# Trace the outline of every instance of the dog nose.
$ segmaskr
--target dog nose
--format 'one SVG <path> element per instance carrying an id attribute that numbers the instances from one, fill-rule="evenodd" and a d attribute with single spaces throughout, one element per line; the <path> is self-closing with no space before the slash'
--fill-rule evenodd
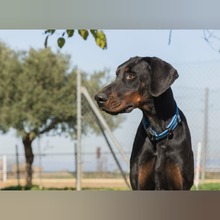
<path id="1" fill-rule="evenodd" d="M 106 102 L 108 98 L 106 94 L 104 93 L 99 93 L 95 95 L 95 99 L 97 102 L 99 106 L 101 106 Z"/>

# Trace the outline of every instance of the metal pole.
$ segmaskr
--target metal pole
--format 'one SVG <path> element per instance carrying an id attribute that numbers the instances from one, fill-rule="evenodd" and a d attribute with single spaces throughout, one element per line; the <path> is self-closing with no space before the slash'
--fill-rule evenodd
<path id="1" fill-rule="evenodd" d="M 207 156 L 207 151 L 208 135 L 208 105 L 209 93 L 209 89 L 207 88 L 205 88 L 205 99 L 204 116 L 204 126 L 203 143 L 203 150 L 202 167 L 202 183 L 204 183 L 205 179 L 206 162 Z"/>
<path id="2" fill-rule="evenodd" d="M 123 178 L 124 178 L 125 182 L 128 187 L 129 189 L 130 187 L 130 185 L 124 172 L 114 152 L 109 141 L 108 140 L 108 139 L 104 131 L 103 127 L 102 127 L 100 122 L 96 115 L 95 115 L 97 122 L 99 126 L 106 141 L 107 145 L 108 145 L 112 155 L 121 173 Z"/>
<path id="3" fill-rule="evenodd" d="M 81 190 L 81 76 L 80 71 L 77 71 L 77 171 L 76 186 L 76 190 L 79 191 Z"/>
<path id="4" fill-rule="evenodd" d="M 194 184 L 196 188 L 196 190 L 199 190 L 199 184 L 200 170 L 200 166 L 201 150 L 201 142 L 199 142 L 197 146 L 196 162 L 196 168 L 195 173 Z"/>
<path id="5" fill-rule="evenodd" d="M 82 92 L 85 97 L 90 105 L 93 111 L 96 116 L 100 121 L 105 130 L 108 134 L 112 141 L 119 151 L 121 155 L 125 161 L 128 167 L 129 167 L 129 160 L 127 156 L 121 147 L 117 140 L 112 133 L 111 130 L 103 117 L 97 107 L 94 103 L 89 94 L 86 88 L 84 87 L 82 87 Z"/>
<path id="6" fill-rule="evenodd" d="M 19 160 L 18 147 L 19 146 L 15 145 L 16 151 L 16 167 L 17 171 L 16 169 L 18 184 L 19 187 L 20 185 L 20 175 L 19 164 Z"/>
<path id="7" fill-rule="evenodd" d="M 125 154 L 115 138 L 112 133 L 110 129 L 102 116 L 94 103 L 91 98 L 89 94 L 86 89 L 87 88 L 82 87 L 82 92 L 85 97 L 90 105 L 91 108 L 93 113 L 94 113 L 95 117 L 100 128 L 108 146 L 119 169 L 128 187 L 130 188 L 130 186 L 128 182 L 125 174 L 115 154 L 109 141 L 105 132 L 106 131 L 111 139 L 115 145 L 120 151 L 121 154 L 125 160 L 125 161 L 128 165 L 128 160 Z"/>
<path id="8" fill-rule="evenodd" d="M 74 155 L 75 167 L 75 171 L 74 174 L 76 179 L 77 177 L 77 144 L 75 141 L 74 146 Z"/>
<path id="9" fill-rule="evenodd" d="M 6 182 L 7 180 L 7 157 L 5 154 L 3 157 L 3 182 Z"/>

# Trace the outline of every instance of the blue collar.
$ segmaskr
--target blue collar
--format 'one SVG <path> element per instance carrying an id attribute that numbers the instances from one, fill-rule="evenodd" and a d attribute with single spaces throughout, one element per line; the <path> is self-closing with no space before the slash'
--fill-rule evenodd
<path id="1" fill-rule="evenodd" d="M 176 105 L 176 112 L 175 114 L 168 125 L 164 131 L 158 134 L 158 133 L 151 128 L 149 122 L 148 122 L 146 117 L 144 115 L 142 121 L 143 125 L 148 137 L 151 141 L 157 141 L 162 139 L 166 137 L 171 138 L 172 138 L 173 132 L 175 128 L 176 128 L 178 124 L 181 124 L 181 117 L 180 117 L 178 108 Z"/>

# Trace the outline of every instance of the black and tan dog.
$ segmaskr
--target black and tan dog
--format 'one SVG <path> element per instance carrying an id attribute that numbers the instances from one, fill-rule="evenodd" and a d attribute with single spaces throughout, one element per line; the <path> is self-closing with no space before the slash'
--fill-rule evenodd
<path id="1" fill-rule="evenodd" d="M 190 134 L 186 119 L 184 115 L 175 102 L 172 91 L 170 87 L 174 81 L 178 78 L 178 73 L 170 64 L 156 57 L 134 57 L 119 66 L 116 72 L 116 80 L 95 95 L 95 99 L 101 109 L 110 114 L 115 115 L 121 113 L 126 113 L 130 112 L 135 108 L 139 108 L 143 113 L 143 118 L 139 125 L 133 145 L 132 153 L 130 161 L 130 181 L 133 190 L 188 190 L 193 186 L 194 170 L 194 165 Z"/>

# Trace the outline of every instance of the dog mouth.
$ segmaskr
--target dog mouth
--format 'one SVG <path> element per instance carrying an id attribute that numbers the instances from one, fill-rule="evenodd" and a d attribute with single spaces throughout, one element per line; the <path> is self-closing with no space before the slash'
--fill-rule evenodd
<path id="1" fill-rule="evenodd" d="M 101 107 L 101 111 L 102 110 L 109 114 L 113 115 L 117 115 L 121 113 L 129 113 L 135 108 L 134 104 L 129 104 L 123 108 L 119 110 L 112 109 L 110 110 L 104 107 Z"/>
<path id="2" fill-rule="evenodd" d="M 124 113 L 129 113 L 136 107 L 132 104 L 128 105 L 124 110 Z"/>

